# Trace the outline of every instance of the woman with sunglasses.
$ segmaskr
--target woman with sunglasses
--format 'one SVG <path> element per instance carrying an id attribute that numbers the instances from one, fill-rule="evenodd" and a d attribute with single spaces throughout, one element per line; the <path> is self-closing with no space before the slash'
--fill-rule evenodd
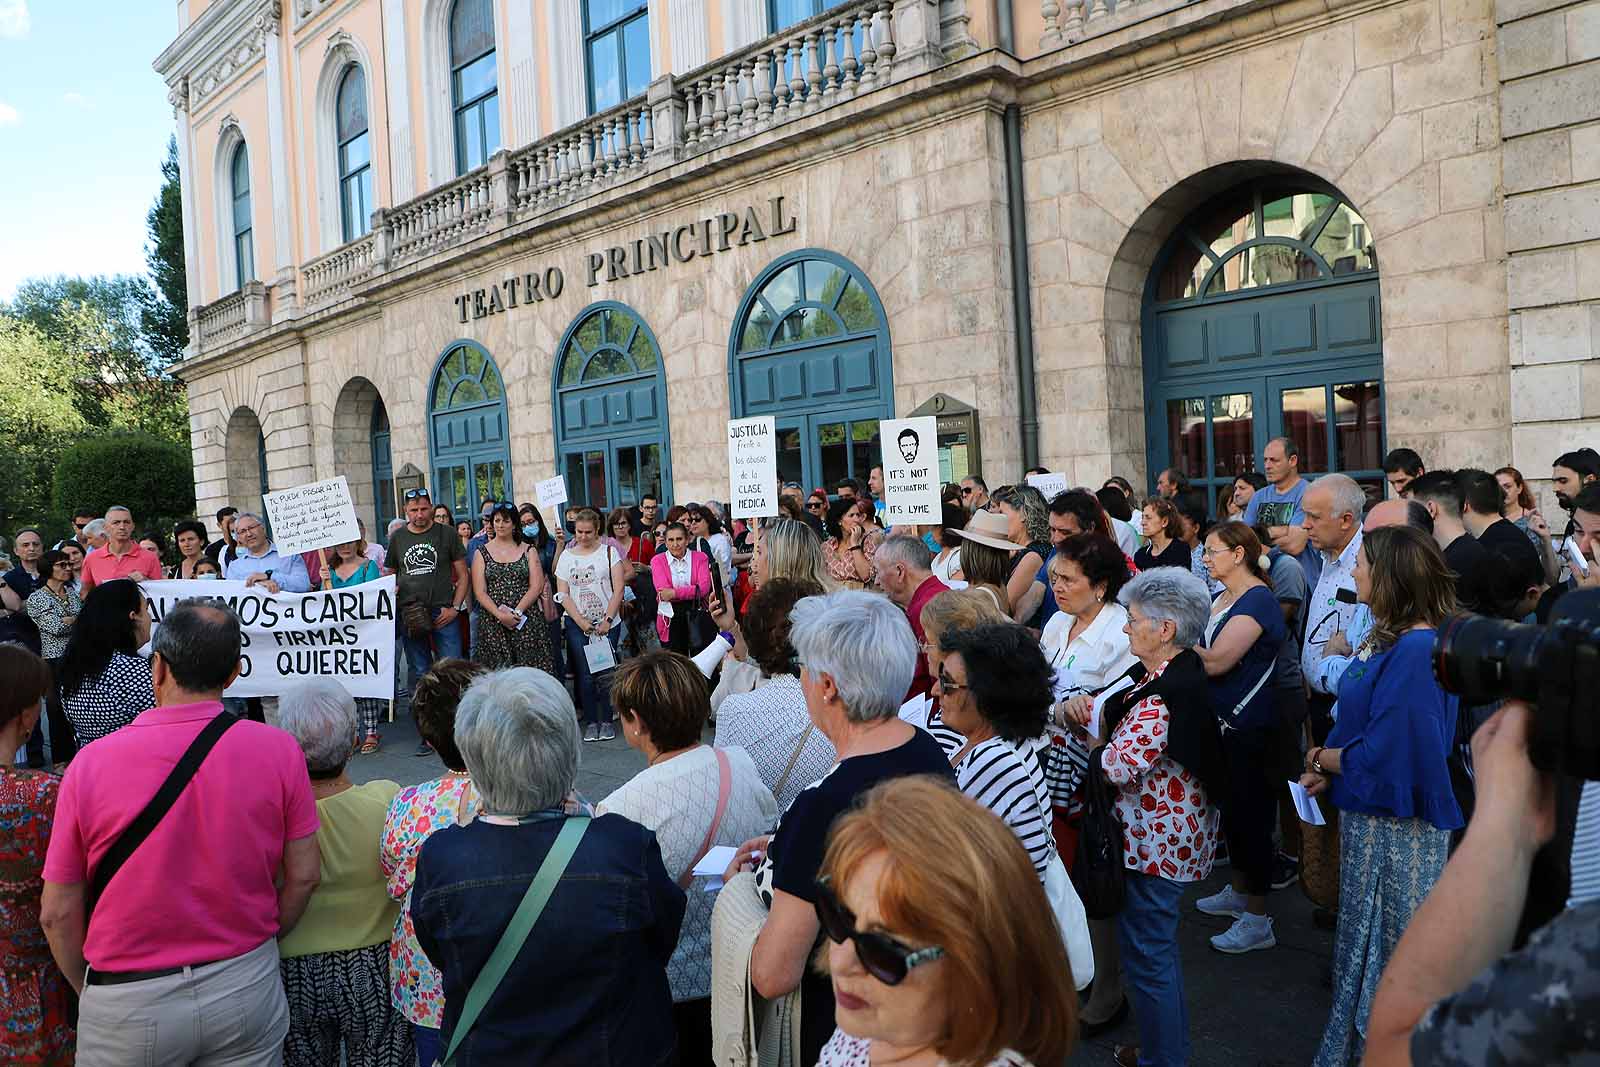
<path id="1" fill-rule="evenodd" d="M 73 568 L 68 554 L 59 550 L 49 550 L 40 559 L 39 570 L 44 582 L 27 598 L 25 609 L 39 631 L 44 661 L 50 670 L 52 681 L 46 693 L 46 711 L 50 736 L 51 764 L 65 763 L 77 751 L 73 730 L 62 709 L 58 682 L 61 665 L 73 628 L 83 605 L 73 582 Z"/>
<path id="2" fill-rule="evenodd" d="M 836 822 L 815 892 L 839 1024 L 818 1059 L 818 1067 L 981 1065 L 988 1067 L 1052 1067 L 1065 1063 L 1072 1049 L 1077 1001 L 1069 964 L 1044 893 L 1014 836 L 977 804 L 934 779 L 910 776 L 885 783 L 868 792 L 862 805 Z M 973 901 L 1006 901 L 1006 906 L 974 909 Z"/>
<path id="3" fill-rule="evenodd" d="M 535 549 L 526 539 L 510 502 L 499 503 L 491 515 L 491 537 L 474 556 L 471 568 L 471 583 L 479 617 L 477 642 L 472 658 L 491 670 L 519 666 L 534 667 L 552 674 L 553 661 L 540 603 L 548 580 Z"/>
<path id="4" fill-rule="evenodd" d="M 939 714 L 945 726 L 960 736 L 960 745 L 948 755 L 960 791 L 984 806 L 1009 826 L 1026 849 L 1041 883 L 1054 852 L 1050 797 L 1038 754 L 1052 700 L 1052 669 L 1036 643 L 1020 625 L 1004 622 L 942 633 L 937 640 L 941 658 L 933 694 L 939 700 Z"/>
<path id="5" fill-rule="evenodd" d="M 754 869 L 756 891 L 768 910 L 749 957 L 750 983 L 757 994 L 769 1000 L 801 990 L 801 1063 L 812 1064 L 834 1029 L 834 1000 L 827 980 L 808 967 L 819 933 L 816 880 L 830 827 L 868 790 L 883 781 L 907 775 L 935 775 L 949 782 L 952 771 L 942 748 L 927 734 L 897 716 L 914 673 L 918 654 L 917 643 L 902 611 L 883 595 L 847 590 L 801 600 L 791 613 L 790 637 L 800 669 L 800 682 L 809 717 L 838 753 L 839 761 L 827 775 L 803 789 L 780 818 L 775 835 L 748 840 L 737 853 L 724 879 Z"/>

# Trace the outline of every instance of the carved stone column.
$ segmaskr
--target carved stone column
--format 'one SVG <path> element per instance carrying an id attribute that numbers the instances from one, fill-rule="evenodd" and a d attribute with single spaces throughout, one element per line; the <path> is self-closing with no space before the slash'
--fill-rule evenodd
<path id="1" fill-rule="evenodd" d="M 921 74 L 941 64 L 944 58 L 940 42 L 941 38 L 939 0 L 894 0 L 893 8 L 895 52 L 893 73 L 896 80 Z"/>

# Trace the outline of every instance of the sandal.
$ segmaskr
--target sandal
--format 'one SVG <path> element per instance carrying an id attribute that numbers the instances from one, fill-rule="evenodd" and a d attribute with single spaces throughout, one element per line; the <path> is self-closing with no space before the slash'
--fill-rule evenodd
<path id="1" fill-rule="evenodd" d="M 381 743 L 381 737 L 376 733 L 372 733 L 367 735 L 360 747 L 360 753 L 365 754 L 372 754 L 379 750 Z"/>

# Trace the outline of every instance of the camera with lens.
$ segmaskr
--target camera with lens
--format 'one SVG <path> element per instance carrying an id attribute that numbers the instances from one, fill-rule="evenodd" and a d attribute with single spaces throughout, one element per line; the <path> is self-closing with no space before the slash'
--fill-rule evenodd
<path id="1" fill-rule="evenodd" d="M 1454 615 L 1439 628 L 1433 655 L 1435 675 L 1441 686 L 1471 704 L 1485 704 L 1502 699 L 1521 699 L 1535 706 L 1529 753 L 1535 766 L 1547 772 L 1600 781 L 1600 588 L 1572 591 L 1557 601 L 1547 625 L 1519 624 L 1471 614 Z"/>

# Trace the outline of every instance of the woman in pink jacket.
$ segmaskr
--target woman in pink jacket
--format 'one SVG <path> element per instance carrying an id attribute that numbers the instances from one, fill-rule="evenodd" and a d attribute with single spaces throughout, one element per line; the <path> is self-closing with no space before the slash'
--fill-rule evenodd
<path id="1" fill-rule="evenodd" d="M 688 549 L 688 531 L 682 523 L 673 523 L 666 528 L 665 539 L 666 551 L 654 555 L 651 565 L 658 601 L 657 631 L 663 647 L 689 656 L 699 649 L 694 640 L 704 635 L 706 642 L 714 626 L 705 610 L 705 600 L 713 590 L 708 557 L 702 552 Z"/>

